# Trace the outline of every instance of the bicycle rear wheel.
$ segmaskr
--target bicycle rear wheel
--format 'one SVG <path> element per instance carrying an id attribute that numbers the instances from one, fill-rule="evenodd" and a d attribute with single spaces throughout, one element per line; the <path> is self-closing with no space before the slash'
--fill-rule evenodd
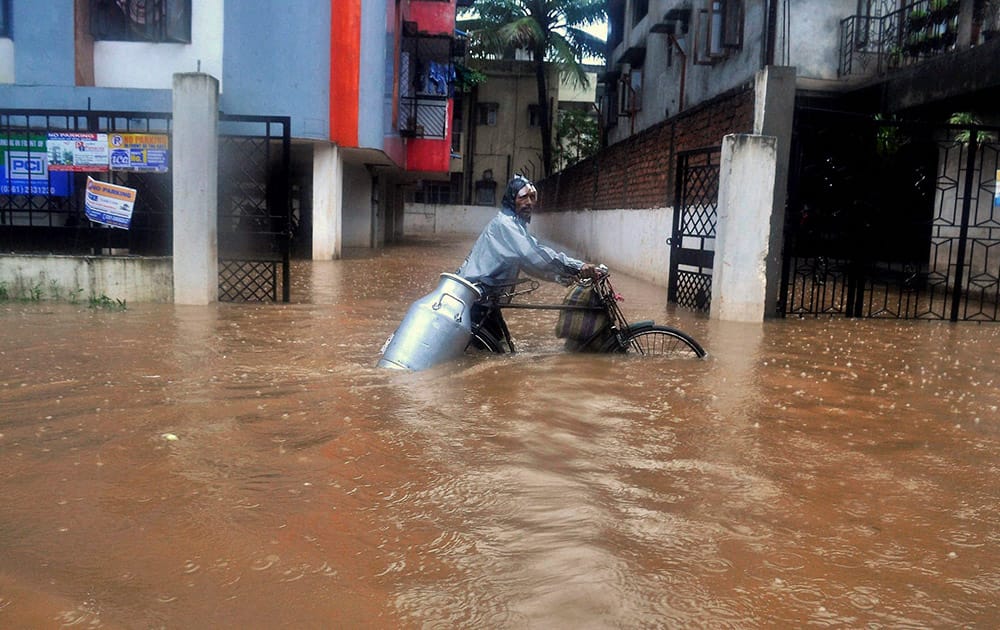
<path id="1" fill-rule="evenodd" d="M 623 353 L 652 356 L 703 358 L 707 353 L 698 342 L 689 335 L 679 330 L 667 326 L 657 325 L 625 330 L 623 345 L 616 336 L 610 340 L 601 351 L 611 353 Z"/>

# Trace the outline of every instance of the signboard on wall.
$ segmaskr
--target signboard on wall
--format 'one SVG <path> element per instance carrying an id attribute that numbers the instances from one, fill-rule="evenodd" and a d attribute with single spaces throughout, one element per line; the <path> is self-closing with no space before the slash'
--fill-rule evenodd
<path id="1" fill-rule="evenodd" d="M 71 179 L 69 173 L 50 172 L 46 147 L 46 138 L 44 134 L 6 133 L 0 135 L 0 194 L 21 195 L 31 195 L 68 196 L 71 189 Z"/>
<path id="2" fill-rule="evenodd" d="M 169 141 L 166 134 L 120 133 L 108 134 L 110 170 L 166 173 L 168 169 Z"/>
<path id="3" fill-rule="evenodd" d="M 107 134 L 99 133 L 52 132 L 47 135 L 47 144 L 49 171 L 107 171 L 109 167 L 109 151 Z"/>
<path id="4" fill-rule="evenodd" d="M 85 199 L 85 215 L 92 221 L 113 227 L 125 229 L 129 229 L 136 196 L 135 189 L 95 180 L 88 176 Z"/>

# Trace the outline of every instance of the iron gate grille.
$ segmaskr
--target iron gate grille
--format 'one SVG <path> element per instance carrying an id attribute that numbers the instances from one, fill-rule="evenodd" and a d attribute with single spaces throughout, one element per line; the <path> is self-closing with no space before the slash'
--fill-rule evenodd
<path id="1" fill-rule="evenodd" d="M 170 255 L 172 250 L 172 189 L 169 161 L 166 172 L 117 170 L 85 171 L 51 169 L 46 140 L 52 133 L 95 134 L 152 134 L 170 136 L 171 114 L 163 113 L 85 110 L 43 110 L 1 109 L 0 114 L 0 221 L 0 248 L 7 252 L 82 255 L 122 254 L 158 256 Z M 96 179 L 137 189 L 137 193 L 129 229 L 113 229 L 88 221 L 84 211 L 84 194 L 88 175 Z"/>
<path id="2" fill-rule="evenodd" d="M 79 110 L 36 110 L 0 109 L 0 249 L 18 253 L 50 253 L 76 255 L 172 255 L 172 151 L 167 151 L 168 164 L 164 172 L 115 170 L 91 171 L 51 169 L 46 144 L 49 134 L 156 134 L 170 137 L 172 116 L 168 113 Z M 219 299 L 230 301 L 277 301 L 279 287 L 283 302 L 290 299 L 290 265 L 291 205 L 289 187 L 290 143 L 290 117 L 222 115 L 219 120 L 219 184 L 218 229 L 220 262 Z M 129 229 L 111 229 L 89 221 L 84 212 L 84 193 L 87 176 L 138 190 Z"/>
<path id="3" fill-rule="evenodd" d="M 290 163 L 290 117 L 220 115 L 218 209 L 219 267 L 219 301 L 277 301 L 280 287 L 282 301 L 289 302 L 290 296 L 291 206 L 289 185 Z"/>
<path id="4" fill-rule="evenodd" d="M 971 124 L 942 125 L 861 118 L 856 115 L 800 108 L 797 112 L 795 147 L 786 226 L 783 285 L 779 311 L 785 315 L 837 314 L 854 317 L 996 321 L 1000 315 L 1000 199 L 997 189 L 1000 129 Z"/>
<path id="5" fill-rule="evenodd" d="M 673 217 L 672 237 L 668 241 L 671 250 L 670 259 L 668 300 L 679 305 L 701 311 L 708 311 L 710 307 L 712 274 L 717 221 L 717 212 L 721 149 L 716 147 L 679 152 L 676 182 L 676 207 Z"/>

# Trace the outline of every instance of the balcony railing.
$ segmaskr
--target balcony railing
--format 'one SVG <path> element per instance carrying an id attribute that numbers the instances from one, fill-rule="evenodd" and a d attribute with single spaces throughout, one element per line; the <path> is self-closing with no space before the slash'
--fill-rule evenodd
<path id="1" fill-rule="evenodd" d="M 839 76 L 879 76 L 900 68 L 916 64 L 926 59 L 954 51 L 956 46 L 959 17 L 959 0 L 919 0 L 882 16 L 860 15 L 850 16 L 841 21 L 841 38 Z"/>
<path id="2" fill-rule="evenodd" d="M 454 42 L 450 37 L 417 35 L 402 37 L 400 63 L 400 88 L 398 130 L 403 137 L 432 138 L 442 139 L 446 137 L 449 100 L 452 98 L 455 79 L 455 69 L 452 63 Z"/>
<path id="3" fill-rule="evenodd" d="M 415 97 L 400 97 L 399 133 L 405 137 L 442 139 L 446 137 L 447 128 L 448 98 L 441 96 L 420 95 Z"/>

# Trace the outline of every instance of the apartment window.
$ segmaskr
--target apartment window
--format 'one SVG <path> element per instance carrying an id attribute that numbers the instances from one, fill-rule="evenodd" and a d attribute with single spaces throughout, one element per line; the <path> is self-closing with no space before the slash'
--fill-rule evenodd
<path id="1" fill-rule="evenodd" d="M 536 128 L 541 126 L 541 113 L 539 105 L 535 104 L 530 104 L 528 107 L 528 121 L 529 127 Z"/>
<path id="2" fill-rule="evenodd" d="M 641 109 L 642 79 L 642 68 L 633 68 L 622 75 L 619 86 L 619 93 L 618 110 L 622 116 L 629 116 Z"/>
<path id="3" fill-rule="evenodd" d="M 191 0 L 90 0 L 91 24 L 91 33 L 95 40 L 191 43 Z"/>
<path id="4" fill-rule="evenodd" d="M 743 4 L 742 0 L 723 0 L 722 5 L 723 20 L 722 23 L 722 44 L 724 48 L 733 49 L 738 49 L 742 47 L 744 14 L 743 13 Z"/>
<path id="5" fill-rule="evenodd" d="M 708 0 L 707 5 L 698 11 L 698 21 L 696 33 L 697 41 L 695 63 L 710 64 L 731 54 L 742 47 L 743 33 L 743 0 Z"/>
<path id="6" fill-rule="evenodd" d="M 497 184 L 494 179 L 492 169 L 488 169 L 483 172 L 482 179 L 475 182 L 475 201 L 476 205 L 493 206 L 496 204 L 496 194 Z"/>
<path id="7" fill-rule="evenodd" d="M 498 103 L 479 103 L 477 106 L 477 120 L 479 125 L 496 126 L 497 122 Z"/>
<path id="8" fill-rule="evenodd" d="M 616 91 L 610 90 L 601 96 L 601 114 L 603 122 L 605 128 L 610 128 L 616 126 L 618 122 L 618 101 Z"/>
<path id="9" fill-rule="evenodd" d="M 416 191 L 414 198 L 415 203 L 438 204 L 449 204 L 453 202 L 451 184 L 447 182 L 430 182 L 424 181 L 421 190 Z"/>
<path id="10" fill-rule="evenodd" d="M 11 19 L 10 0 L 0 0 L 0 37 L 11 37 Z"/>
<path id="11" fill-rule="evenodd" d="M 633 16 L 632 25 L 635 26 L 647 15 L 649 2 L 646 0 L 634 0 L 633 9 Z"/>

